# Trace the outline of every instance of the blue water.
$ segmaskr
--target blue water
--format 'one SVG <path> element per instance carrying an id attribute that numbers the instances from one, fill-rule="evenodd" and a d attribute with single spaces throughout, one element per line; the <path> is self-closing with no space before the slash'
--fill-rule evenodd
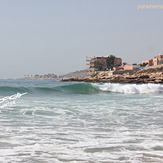
<path id="1" fill-rule="evenodd" d="M 0 162 L 24 163 L 56 163 L 60 162 L 77 163 L 107 163 L 132 162 L 136 163 L 143 162 L 163 162 L 163 85 L 159 84 L 132 84 L 88 83 L 66 82 L 61 82 L 53 80 L 0 80 Z M 18 98 L 18 94 L 22 94 L 26 93 Z"/>

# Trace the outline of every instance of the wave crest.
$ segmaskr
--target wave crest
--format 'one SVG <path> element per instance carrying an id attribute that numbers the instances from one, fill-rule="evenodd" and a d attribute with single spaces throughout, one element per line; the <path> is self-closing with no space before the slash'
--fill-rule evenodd
<path id="1" fill-rule="evenodd" d="M 134 94 L 151 93 L 159 93 L 163 92 L 163 85 L 161 84 L 125 84 L 109 83 L 100 84 L 98 83 L 93 83 L 92 86 L 102 91 L 112 92 L 119 93 L 125 93 Z"/>

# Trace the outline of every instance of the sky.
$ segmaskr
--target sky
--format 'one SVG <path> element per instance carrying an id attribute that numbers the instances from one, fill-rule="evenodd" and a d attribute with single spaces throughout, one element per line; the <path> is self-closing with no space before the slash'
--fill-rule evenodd
<path id="1" fill-rule="evenodd" d="M 117 57 L 121 57 L 123 61 L 129 64 L 136 63 L 141 63 L 142 60 L 151 59 L 160 53 L 163 54 L 163 9 L 137 9 L 137 5 L 163 5 L 163 0 L 0 0 L 0 78 L 20 78 L 27 74 L 31 75 L 52 73 L 60 75 L 79 70 L 86 69 L 86 57 L 99 56 L 107 56 L 112 54 Z"/>

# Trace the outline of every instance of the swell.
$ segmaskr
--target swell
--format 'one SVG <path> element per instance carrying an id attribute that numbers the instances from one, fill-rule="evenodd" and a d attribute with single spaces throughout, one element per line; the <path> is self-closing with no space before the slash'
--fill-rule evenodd
<path id="1" fill-rule="evenodd" d="M 161 84 L 125 84 L 105 83 L 101 83 L 103 84 L 97 83 L 71 83 L 70 85 L 70 83 L 66 85 L 62 85 L 51 87 L 36 87 L 38 86 L 30 87 L 19 87 L 1 86 L 0 89 L 0 95 L 4 96 L 5 95 L 14 94 L 18 92 L 21 93 L 27 92 L 29 95 L 29 93 L 34 94 L 47 94 L 45 95 L 52 94 L 60 93 L 69 94 L 95 94 L 104 92 L 113 93 L 122 93 L 129 94 L 127 93 L 135 94 L 154 93 L 163 93 L 163 85 Z"/>
<path id="2" fill-rule="evenodd" d="M 29 92 L 27 93 L 38 94 L 54 94 L 58 92 L 58 93 L 62 93 L 80 94 L 91 94 L 98 93 L 100 90 L 92 86 L 91 84 L 87 83 L 76 83 L 78 84 L 73 84 L 57 86 L 53 87 L 18 87 L 2 86 L 0 88 L 0 95 L 4 95 L 18 92 L 20 93 Z"/>
<path id="3" fill-rule="evenodd" d="M 13 93 L 18 92 L 23 93 L 29 91 L 29 89 L 25 87 L 15 87 L 5 86 L 1 86 L 0 89 L 0 94 L 5 95 L 3 94 L 9 93 Z"/>

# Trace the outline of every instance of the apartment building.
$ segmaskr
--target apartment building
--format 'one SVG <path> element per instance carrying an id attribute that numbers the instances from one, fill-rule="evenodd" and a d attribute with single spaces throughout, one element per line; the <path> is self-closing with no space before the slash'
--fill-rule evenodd
<path id="1" fill-rule="evenodd" d="M 90 57 L 90 59 L 85 60 L 88 62 L 87 65 L 88 66 L 90 67 L 87 69 L 88 73 L 93 73 L 97 71 L 106 70 L 108 70 L 107 65 L 107 58 L 109 57 L 105 57 L 101 56 L 103 57 Z M 122 65 L 122 59 L 120 58 L 116 58 L 115 56 L 114 61 L 114 65 L 112 66 L 121 65 Z"/>
<path id="2" fill-rule="evenodd" d="M 143 59 L 142 64 L 144 63 L 147 63 L 147 66 L 155 66 L 163 64 L 163 55 L 159 54 L 158 56 L 153 58 L 154 59 L 148 60 L 144 60 Z"/>
<path id="3" fill-rule="evenodd" d="M 90 57 L 90 59 L 86 60 L 88 62 L 87 65 L 88 66 L 90 67 L 87 69 L 88 73 L 94 73 L 95 71 L 99 71 L 99 69 L 106 69 L 107 67 L 106 57 Z"/>
<path id="4" fill-rule="evenodd" d="M 163 55 L 160 54 L 156 57 L 154 57 L 153 62 L 153 64 L 154 66 L 163 64 Z"/>
<path id="5" fill-rule="evenodd" d="M 143 59 L 142 64 L 147 64 L 148 66 L 152 66 L 153 64 L 153 59 L 149 60 L 144 60 Z"/>

